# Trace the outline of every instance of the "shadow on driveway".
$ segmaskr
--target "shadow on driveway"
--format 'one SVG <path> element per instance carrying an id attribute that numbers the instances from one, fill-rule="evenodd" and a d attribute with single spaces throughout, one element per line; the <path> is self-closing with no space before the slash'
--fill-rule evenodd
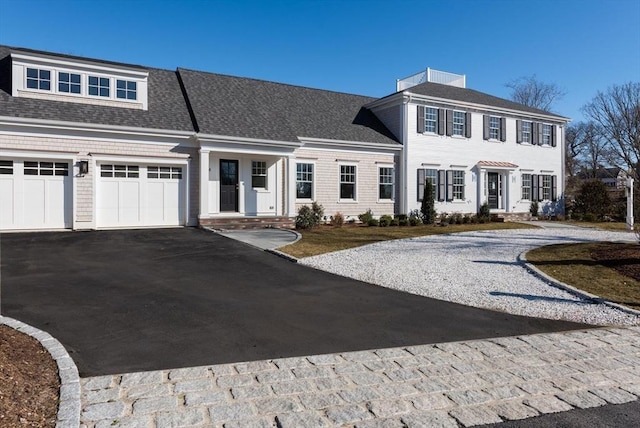
<path id="1" fill-rule="evenodd" d="M 52 334 L 68 349 L 83 376 L 88 376 L 369 349 L 567 330 L 586 327 L 580 324 L 515 316 L 417 296 L 372 285 L 298 265 L 219 235 L 193 228 L 177 229 L 1 234 L 2 314 L 31 324 Z"/>

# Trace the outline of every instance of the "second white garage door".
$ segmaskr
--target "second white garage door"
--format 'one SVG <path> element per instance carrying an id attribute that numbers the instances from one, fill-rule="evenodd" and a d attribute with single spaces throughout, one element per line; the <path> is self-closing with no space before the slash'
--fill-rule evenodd
<path id="1" fill-rule="evenodd" d="M 133 227 L 156 226 L 176 226 L 185 224 L 186 196 L 184 170 L 183 166 L 150 165 L 103 163 L 98 165 L 99 176 L 97 186 L 97 227 Z"/>

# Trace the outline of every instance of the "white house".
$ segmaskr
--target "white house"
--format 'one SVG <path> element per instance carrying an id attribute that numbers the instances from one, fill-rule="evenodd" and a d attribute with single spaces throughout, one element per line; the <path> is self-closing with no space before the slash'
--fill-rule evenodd
<path id="1" fill-rule="evenodd" d="M 544 212 L 562 212 L 564 118 L 464 88 L 464 82 L 399 82 L 399 91 L 381 99 L 184 69 L 172 71 L 0 45 L 0 230 L 92 229 L 200 225 L 219 227 L 290 227 L 300 206 L 314 202 L 322 204 L 328 217 L 338 212 L 351 219 L 371 208 L 375 215 L 406 213 L 419 207 L 426 178 L 437 187 L 437 211 L 475 213 L 483 202 L 488 202 L 493 212 L 507 216 L 528 213 L 531 200 L 540 200 Z"/>

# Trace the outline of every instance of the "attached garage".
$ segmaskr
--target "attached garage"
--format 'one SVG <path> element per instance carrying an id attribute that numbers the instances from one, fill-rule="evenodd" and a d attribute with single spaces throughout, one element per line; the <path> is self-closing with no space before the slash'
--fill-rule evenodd
<path id="1" fill-rule="evenodd" d="M 178 226 L 186 224 L 187 202 L 187 178 L 186 164 L 157 164 L 127 163 L 120 161 L 103 161 L 96 165 L 97 174 L 96 199 L 96 224 L 98 228 L 164 226 Z"/>
<path id="2" fill-rule="evenodd" d="M 60 159 L 7 158 L 3 157 L 0 161 L 0 230 L 49 229 L 63 229 L 72 227 L 73 206 L 72 160 Z"/>

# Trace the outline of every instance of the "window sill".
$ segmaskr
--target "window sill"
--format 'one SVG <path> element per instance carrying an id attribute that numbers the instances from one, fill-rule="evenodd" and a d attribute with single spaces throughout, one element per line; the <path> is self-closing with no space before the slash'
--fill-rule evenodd
<path id="1" fill-rule="evenodd" d="M 384 204 L 393 204 L 395 201 L 391 199 L 379 199 L 378 198 L 377 203 Z"/>
<path id="2" fill-rule="evenodd" d="M 268 189 L 264 188 L 252 188 L 253 191 L 257 193 L 270 193 L 270 191 Z"/>
<path id="3" fill-rule="evenodd" d="M 342 204 L 357 204 L 358 202 L 357 200 L 351 199 L 339 199 L 337 202 L 337 203 Z"/>
<path id="4" fill-rule="evenodd" d="M 301 204 L 312 203 L 316 200 L 312 199 L 298 199 L 298 197 L 295 201 L 295 203 Z"/>

